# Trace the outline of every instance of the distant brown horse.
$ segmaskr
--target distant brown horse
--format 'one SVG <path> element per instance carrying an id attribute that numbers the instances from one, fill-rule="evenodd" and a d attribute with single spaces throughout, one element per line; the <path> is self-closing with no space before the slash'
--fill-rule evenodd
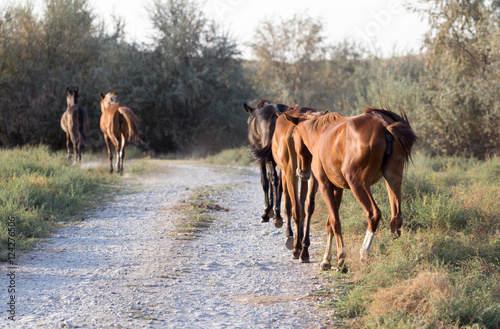
<path id="1" fill-rule="evenodd" d="M 128 142 L 142 141 L 140 140 L 138 128 L 138 117 L 127 107 L 123 106 L 116 102 L 116 95 L 109 93 L 104 96 L 102 92 L 100 93 L 101 99 L 101 109 L 100 128 L 103 133 L 107 148 L 110 164 L 110 173 L 113 173 L 113 155 L 110 146 L 110 141 L 114 146 L 117 153 L 117 173 L 123 173 L 123 165 L 125 154 L 125 147 Z"/>
<path id="2" fill-rule="evenodd" d="M 281 180 L 276 170 L 276 163 L 273 158 L 271 144 L 278 112 L 281 113 L 288 109 L 288 106 L 281 104 L 274 104 L 262 99 L 255 109 L 244 103 L 244 108 L 249 115 L 247 123 L 248 124 L 247 137 L 248 143 L 252 153 L 259 163 L 261 175 L 261 182 L 264 193 L 265 205 L 264 213 L 261 217 L 261 222 L 268 222 L 270 216 L 275 217 L 273 221 L 276 227 L 280 228 L 283 224 L 283 220 L 280 214 L 281 198 L 282 191 L 281 188 Z"/>
<path id="3" fill-rule="evenodd" d="M 294 133 L 296 127 L 287 120 L 286 116 L 280 115 L 276 121 L 275 129 L 272 141 L 272 147 L 273 157 L 280 169 L 281 178 L 284 198 L 284 215 L 287 223 L 286 230 L 287 241 L 286 245 L 288 249 L 293 249 L 293 258 L 296 259 L 300 258 L 302 262 L 309 262 L 309 254 L 308 249 L 310 245 L 309 235 L 310 227 L 310 220 L 315 208 L 314 198 L 317 191 L 318 185 L 314 177 L 310 173 L 310 169 L 305 172 L 301 170 L 304 166 L 299 166 L 297 152 L 301 153 L 304 158 L 308 152 L 301 142 L 300 137 Z M 297 116 L 306 113 L 310 114 L 315 113 L 320 114 L 317 110 L 310 108 L 297 106 L 286 111 L 285 113 L 290 116 Z M 293 236 L 290 217 L 293 217 L 295 224 L 295 240 Z M 305 161 L 310 162 L 312 157 L 309 155 Z M 299 194 L 299 177 L 301 181 Z"/>
<path id="4" fill-rule="evenodd" d="M 297 132 L 308 150 L 306 157 L 312 153 L 311 169 L 318 182 L 321 193 L 328 209 L 329 216 L 326 223 L 327 239 L 326 251 L 321 266 L 322 270 L 331 269 L 331 248 L 334 233 L 337 245 L 338 269 L 346 273 L 344 246 L 339 215 L 339 209 L 344 189 L 351 189 L 355 197 L 365 210 L 368 221 L 368 227 L 360 253 L 362 258 L 368 255 L 374 234 L 381 218 L 381 213 L 372 196 L 370 186 L 376 183 L 383 176 L 385 180 L 391 206 L 390 228 L 395 237 L 399 236 L 403 220 L 401 214 L 401 187 L 405 163 L 409 161 L 412 147 L 417 138 L 403 110 L 400 116 L 389 110 L 371 108 L 367 108 L 363 114 L 354 117 L 346 118 L 336 113 L 327 114 L 322 116 L 303 115 L 296 117 L 285 115 L 297 128 Z M 307 159 L 303 159 L 302 163 L 307 165 Z M 302 159 L 303 154 L 298 155 Z"/>
<path id="5" fill-rule="evenodd" d="M 72 142 L 73 148 L 73 152 L 75 155 L 75 162 L 81 162 L 81 147 L 87 143 L 86 132 L 89 128 L 89 122 L 86 109 L 78 105 L 79 92 L 78 88 L 71 90 L 68 86 L 67 91 L 67 109 L 63 114 L 61 120 L 61 126 L 66 135 L 66 143 L 69 161 L 71 161 L 71 157 L 72 155 L 70 147 L 70 141 Z"/>

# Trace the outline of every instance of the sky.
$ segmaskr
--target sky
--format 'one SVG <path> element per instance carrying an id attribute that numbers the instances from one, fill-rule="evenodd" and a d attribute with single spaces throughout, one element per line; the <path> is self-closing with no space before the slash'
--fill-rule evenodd
<path id="1" fill-rule="evenodd" d="M 228 32 L 236 41 L 244 58 L 251 58 L 251 53 L 248 45 L 251 41 L 259 22 L 265 19 L 276 19 L 277 23 L 283 18 L 291 17 L 297 13 L 303 13 L 315 19 L 321 18 L 327 42 L 334 43 L 348 39 L 360 41 L 372 51 L 381 56 L 391 56 L 395 51 L 399 54 L 407 52 L 418 52 L 423 42 L 423 36 L 428 30 L 428 24 L 421 20 L 418 14 L 410 12 L 402 5 L 403 1 L 389 0 L 194 0 L 199 3 L 206 17 L 215 20 L 223 30 Z M 125 31 L 128 41 L 144 42 L 148 43 L 152 41 L 151 37 L 154 32 L 151 25 L 146 7 L 151 5 L 152 0 L 89 0 L 91 6 L 102 17 L 114 14 L 122 17 L 125 21 Z"/>

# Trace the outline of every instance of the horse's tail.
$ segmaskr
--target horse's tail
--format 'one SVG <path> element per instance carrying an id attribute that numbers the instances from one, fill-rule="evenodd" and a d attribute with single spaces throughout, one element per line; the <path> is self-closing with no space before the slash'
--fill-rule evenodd
<path id="1" fill-rule="evenodd" d="M 81 141 L 79 142 L 83 142 L 83 146 L 87 144 L 87 139 L 86 132 L 85 132 L 89 124 L 88 123 L 88 117 L 86 109 L 78 106 L 78 110 L 74 112 L 78 112 L 78 125 L 79 133 L 81 137 Z"/>
<path id="2" fill-rule="evenodd" d="M 395 122 L 387 126 L 387 130 L 402 146 L 405 158 L 405 162 L 407 163 L 412 160 L 411 157 L 411 151 L 413 146 L 418 138 L 413 130 L 407 117 L 406 113 L 402 107 L 400 107 L 401 116 L 400 116 L 390 110 L 390 114 L 384 113 L 393 119 Z"/>
<path id="3" fill-rule="evenodd" d="M 266 162 L 273 161 L 272 148 L 272 143 L 268 143 L 270 144 L 262 148 L 252 148 L 251 151 L 254 158 L 261 164 L 265 164 Z"/>
<path id="4" fill-rule="evenodd" d="M 127 123 L 128 131 L 128 138 L 127 142 L 133 142 L 138 141 L 142 143 L 143 142 L 140 137 L 139 135 L 138 124 L 139 120 L 137 116 L 132 112 L 132 110 L 127 107 L 121 107 L 121 105 L 118 109 L 119 113 L 122 114 L 125 119 Z"/>
<path id="5" fill-rule="evenodd" d="M 386 155 L 392 153 L 392 137 L 399 141 L 403 149 L 406 164 L 411 160 L 411 151 L 413 146 L 418 138 L 413 130 L 407 117 L 406 113 L 400 105 L 401 116 L 389 110 L 382 109 L 368 108 L 365 111 L 365 113 L 370 113 L 378 116 L 383 115 L 389 118 L 394 122 L 387 125 L 386 128 L 389 134 L 386 134 L 386 139 L 388 146 L 386 151 Z"/>

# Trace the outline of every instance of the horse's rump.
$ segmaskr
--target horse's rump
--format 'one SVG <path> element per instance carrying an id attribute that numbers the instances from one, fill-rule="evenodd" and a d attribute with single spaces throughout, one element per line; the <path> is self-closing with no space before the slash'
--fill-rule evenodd
<path id="1" fill-rule="evenodd" d="M 416 141 L 417 137 L 415 133 L 412 129 L 406 114 L 404 110 L 400 107 L 401 116 L 389 110 L 372 108 L 366 108 L 365 113 L 371 114 L 376 116 L 382 119 L 387 123 L 386 128 L 389 133 L 401 144 L 404 154 L 406 163 L 411 160 L 411 151 L 412 147 Z M 388 123 L 387 118 L 391 119 Z"/>

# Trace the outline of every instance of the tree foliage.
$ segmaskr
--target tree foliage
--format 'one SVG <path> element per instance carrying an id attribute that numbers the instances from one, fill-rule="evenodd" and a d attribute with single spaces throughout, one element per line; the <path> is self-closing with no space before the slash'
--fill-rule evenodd
<path id="1" fill-rule="evenodd" d="M 425 45 L 427 46 L 425 79 L 423 83 L 423 97 L 427 124 L 423 132 L 426 137 L 423 141 L 435 154 L 463 155 L 483 158 L 487 156 L 500 153 L 500 101 L 498 97 L 500 90 L 500 50 L 499 46 L 500 36 L 500 3 L 481 0 L 455 0 L 451 1 L 435 0 L 424 0 L 417 9 L 428 18 L 431 28 L 426 37 Z"/>

